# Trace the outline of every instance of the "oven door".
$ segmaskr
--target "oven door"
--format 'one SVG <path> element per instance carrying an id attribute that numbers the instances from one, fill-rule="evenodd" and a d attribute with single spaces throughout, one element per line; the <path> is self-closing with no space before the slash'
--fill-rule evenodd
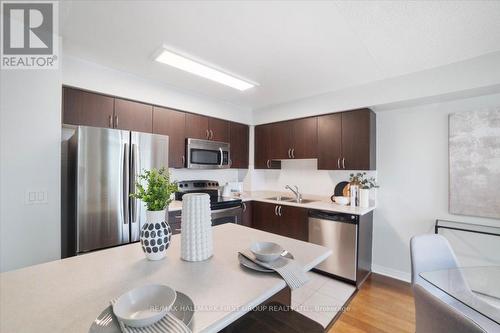
<path id="1" fill-rule="evenodd" d="M 221 209 L 211 210 L 212 222 L 212 226 L 214 226 L 226 223 L 230 223 L 241 224 L 242 218 L 242 208 L 240 204 L 239 206 L 235 207 Z"/>
<path id="2" fill-rule="evenodd" d="M 229 152 L 229 145 L 228 143 L 203 140 L 188 138 L 187 141 L 187 168 L 196 169 L 216 169 L 229 168 L 229 163 L 230 159 Z"/>

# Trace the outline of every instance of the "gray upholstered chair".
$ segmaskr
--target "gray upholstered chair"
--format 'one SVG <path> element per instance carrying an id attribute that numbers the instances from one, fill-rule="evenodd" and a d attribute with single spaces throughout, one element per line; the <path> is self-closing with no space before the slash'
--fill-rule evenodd
<path id="1" fill-rule="evenodd" d="M 416 317 L 416 333 L 441 333 L 445 332 L 462 333 L 482 333 L 486 332 L 474 321 L 453 307 L 447 304 L 439 298 L 432 294 L 419 284 L 415 284 L 413 287 L 415 301 Z"/>
<path id="2" fill-rule="evenodd" d="M 458 267 L 458 261 L 447 239 L 440 235 L 430 234 L 411 237 L 410 245 L 412 276 L 412 284 L 414 285 L 417 281 L 421 281 L 421 277 L 418 275 L 422 272 L 449 269 Z"/>
<path id="3" fill-rule="evenodd" d="M 412 283 L 414 291 L 416 307 L 416 321 L 417 333 L 448 332 L 468 332 L 470 331 L 455 329 L 453 321 L 460 323 L 457 327 L 466 322 L 473 326 L 465 326 L 480 330 L 469 330 L 472 332 L 500 332 L 500 328 L 498 324 L 478 313 L 445 293 L 426 281 L 418 275 L 422 272 L 458 268 L 459 266 L 457 259 L 448 241 L 441 235 L 428 234 L 413 237 L 410 242 L 412 277 Z M 462 290 L 470 290 L 464 277 L 462 280 Z M 435 331 L 430 329 L 435 327 Z"/>

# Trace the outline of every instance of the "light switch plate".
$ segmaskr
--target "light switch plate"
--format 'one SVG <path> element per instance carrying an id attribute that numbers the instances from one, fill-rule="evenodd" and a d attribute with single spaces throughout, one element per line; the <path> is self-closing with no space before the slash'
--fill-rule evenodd
<path id="1" fill-rule="evenodd" d="M 27 189 L 25 193 L 25 204 L 27 205 L 44 204 L 48 204 L 48 193 L 46 189 Z"/>

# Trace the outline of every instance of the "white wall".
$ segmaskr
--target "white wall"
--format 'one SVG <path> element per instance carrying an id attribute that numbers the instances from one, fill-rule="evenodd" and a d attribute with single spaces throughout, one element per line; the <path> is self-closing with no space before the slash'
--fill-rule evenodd
<path id="1" fill-rule="evenodd" d="M 305 160 L 283 160 L 281 170 L 267 170 L 263 169 L 253 170 L 252 175 L 252 190 L 269 190 L 286 192 L 285 185 L 297 185 L 301 193 L 325 196 L 329 196 L 333 195 L 335 186 L 342 181 L 348 181 L 350 173 L 355 173 L 358 171 L 352 171 L 336 170 L 330 171 L 317 169 L 317 159 L 309 159 Z M 377 175 L 375 171 L 366 172 L 369 177 Z"/>
<path id="2" fill-rule="evenodd" d="M 252 123 L 252 113 L 250 109 L 211 99 L 204 96 L 197 96 L 162 83 L 144 79 L 134 75 L 73 57 L 65 56 L 62 63 L 62 76 L 63 84 L 108 94 L 119 96 L 144 102 L 192 112 L 248 124 Z"/>
<path id="3" fill-rule="evenodd" d="M 500 220 L 489 219 L 452 215 L 448 213 L 448 114 L 452 112 L 472 110 L 483 107 L 500 106 L 500 94 L 490 95 L 385 111 L 375 108 L 377 112 L 377 162 L 378 180 L 381 186 L 378 190 L 378 206 L 374 214 L 374 233 L 373 256 L 374 270 L 408 280 L 410 275 L 409 240 L 414 235 L 433 232 L 433 226 L 436 218 L 490 225 L 500 227 Z M 449 239 L 463 265 L 500 264 L 500 242 L 493 237 L 446 231 L 445 236 Z"/>
<path id="4" fill-rule="evenodd" d="M 61 74 L 60 70 L 23 70 L 2 70 L 0 94 L 1 105 L 0 124 L 0 271 L 5 271 L 60 258 L 60 172 Z M 40 205 L 25 205 L 25 193 L 26 189 L 46 190 L 48 194 L 48 204 Z"/>
<path id="5" fill-rule="evenodd" d="M 254 112 L 254 125 L 263 123 L 303 117 L 365 107 L 401 102 L 406 103 L 413 100 L 429 99 L 452 95 L 457 93 L 461 94 L 475 92 L 483 93 L 493 87 L 498 91 L 500 86 L 500 52 L 498 52 L 468 60 L 415 73 L 374 82 L 327 93 L 322 95 L 259 109 Z"/>

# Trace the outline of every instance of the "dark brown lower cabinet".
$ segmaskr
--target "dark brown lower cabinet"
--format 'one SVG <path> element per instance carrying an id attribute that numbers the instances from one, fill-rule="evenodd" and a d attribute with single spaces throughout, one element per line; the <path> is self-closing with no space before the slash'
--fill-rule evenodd
<path id="1" fill-rule="evenodd" d="M 288 237 L 304 241 L 308 241 L 308 210 L 303 208 L 291 206 L 280 205 L 279 212 L 280 216 L 279 217 L 280 221 L 279 222 L 280 230 L 279 234 Z"/>
<path id="2" fill-rule="evenodd" d="M 181 230 L 181 221 L 182 211 L 180 210 L 178 211 L 173 211 L 169 212 L 168 217 L 168 223 L 170 226 L 173 235 L 178 234 L 180 234 Z"/>
<path id="3" fill-rule="evenodd" d="M 253 201 L 252 204 L 252 227 L 261 230 L 300 240 L 307 241 L 308 235 L 307 219 L 308 215 L 308 210 L 303 208 L 276 204 Z"/>
<path id="4" fill-rule="evenodd" d="M 279 221 L 277 213 L 277 209 L 278 205 L 254 201 L 252 203 L 252 227 L 256 229 L 273 233 L 280 234 Z"/>
<path id="5" fill-rule="evenodd" d="M 249 227 L 252 227 L 252 202 L 248 201 L 250 202 L 243 202 L 242 204 L 243 208 L 242 217 L 242 225 Z"/>

